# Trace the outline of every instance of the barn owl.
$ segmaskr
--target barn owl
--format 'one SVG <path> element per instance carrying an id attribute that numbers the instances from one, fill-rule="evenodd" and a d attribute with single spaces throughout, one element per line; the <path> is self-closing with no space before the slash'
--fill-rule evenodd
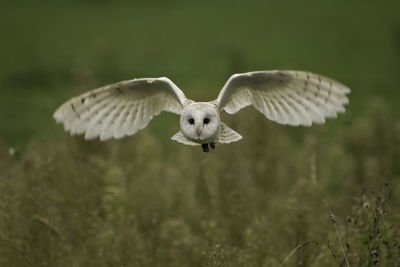
<path id="1" fill-rule="evenodd" d="M 286 71 L 274 70 L 272 71 L 258 71 L 232 75 L 225 84 L 215 100 L 208 102 L 196 102 L 185 97 L 184 93 L 168 78 L 144 78 L 122 81 L 93 90 L 73 98 L 61 105 L 54 113 L 55 120 L 59 123 L 63 123 L 65 130 L 74 135 L 84 134 L 86 141 L 98 137 L 103 141 L 113 138 L 117 139 L 134 134 L 147 126 L 151 119 L 163 111 L 175 113 L 180 115 L 180 130 L 171 139 L 186 145 L 201 145 L 204 152 L 209 152 L 209 146 L 214 150 L 216 142 L 223 143 L 229 143 L 239 141 L 243 137 L 220 120 L 220 113 L 223 109 L 230 114 L 234 114 L 244 107 L 252 105 L 268 119 L 284 125 L 299 126 L 307 126 L 324 123 L 326 118 L 335 118 L 337 114 L 345 111 L 344 105 L 348 103 L 347 95 L 351 91 L 345 85 L 326 77 L 309 72 L 299 71 Z"/>

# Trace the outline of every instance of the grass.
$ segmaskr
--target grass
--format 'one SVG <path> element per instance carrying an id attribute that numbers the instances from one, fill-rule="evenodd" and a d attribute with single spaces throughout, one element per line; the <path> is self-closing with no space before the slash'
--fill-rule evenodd
<path id="1" fill-rule="evenodd" d="M 66 137 L 60 142 L 44 140 L 32 141 L 24 153 L 10 156 L 3 145 L 1 183 L 0 258 L 4 266 L 213 266 L 276 266 L 282 263 L 294 248 L 311 240 L 319 244 L 303 246 L 288 258 L 284 265 L 323 266 L 343 266 L 345 254 L 350 266 L 395 266 L 400 260 L 398 220 L 399 170 L 394 162 L 400 150 L 387 144 L 399 146 L 398 121 L 389 121 L 383 126 L 387 134 L 380 134 L 382 123 L 348 124 L 346 130 L 332 140 L 327 139 L 316 129 L 311 128 L 302 144 L 296 144 L 286 132 L 284 127 L 265 122 L 263 118 L 246 116 L 253 111 L 249 110 L 238 116 L 239 132 L 247 133 L 244 140 L 235 144 L 218 146 L 216 151 L 208 154 L 155 137 L 148 128 L 132 138 L 104 143 L 83 141 L 79 138 Z M 365 146 L 367 140 L 372 144 L 381 143 L 379 151 L 374 145 Z M 324 199 L 328 201 L 332 213 L 327 211 Z M 363 150 L 352 149 L 363 145 Z"/>
<path id="2" fill-rule="evenodd" d="M 400 266 L 399 206 L 400 202 L 400 125 L 398 104 L 400 80 L 398 75 L 400 50 L 398 1 L 373 2 L 369 1 L 331 1 L 281 2 L 255 1 L 246 5 L 241 1 L 222 2 L 158 1 L 47 1 L 15 3 L 7 0 L 0 11 L 0 28 L 4 37 L 0 45 L 0 199 L 0 266 L 318 266 Z M 223 115 L 222 120 L 245 138 L 239 142 L 218 147 L 206 155 L 200 149 L 181 145 L 169 140 L 178 130 L 177 115 L 164 114 L 154 119 L 147 128 L 130 138 L 102 143 L 98 141 L 84 142 L 82 137 L 69 137 L 52 119 L 52 112 L 66 99 L 85 90 L 116 81 L 136 77 L 169 76 L 194 100 L 212 100 L 226 80 L 232 73 L 262 69 L 305 69 L 333 77 L 353 88 L 347 112 L 321 126 L 306 128 L 290 128 L 270 122 L 250 107 L 233 116 Z"/>

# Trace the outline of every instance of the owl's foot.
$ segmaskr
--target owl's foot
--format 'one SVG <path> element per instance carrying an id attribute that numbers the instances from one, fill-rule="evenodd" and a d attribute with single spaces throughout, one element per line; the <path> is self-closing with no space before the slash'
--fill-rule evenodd
<path id="1" fill-rule="evenodd" d="M 209 149 L 208 144 L 202 144 L 203 153 L 204 152 L 209 152 Z"/>
<path id="2" fill-rule="evenodd" d="M 210 147 L 213 149 L 215 149 L 215 142 L 211 142 L 213 143 L 210 143 Z"/>

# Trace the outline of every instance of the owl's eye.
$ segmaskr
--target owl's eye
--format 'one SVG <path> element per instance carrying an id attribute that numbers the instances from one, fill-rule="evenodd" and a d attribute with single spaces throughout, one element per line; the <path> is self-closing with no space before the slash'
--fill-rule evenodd
<path id="1" fill-rule="evenodd" d="M 188 120 L 190 124 L 194 124 L 194 120 L 195 119 L 191 118 Z"/>
<path id="2" fill-rule="evenodd" d="M 210 121 L 210 119 L 208 118 L 206 118 L 202 121 L 206 124 L 208 124 Z"/>

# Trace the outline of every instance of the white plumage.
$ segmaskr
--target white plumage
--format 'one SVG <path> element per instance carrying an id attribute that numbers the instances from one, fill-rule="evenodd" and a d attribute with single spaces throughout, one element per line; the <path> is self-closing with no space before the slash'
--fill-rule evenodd
<path id="1" fill-rule="evenodd" d="M 182 92 L 168 78 L 158 78 L 154 79 L 136 79 L 117 83 L 105 86 L 88 92 L 72 99 L 64 103 L 54 114 L 56 121 L 64 124 L 65 129 L 73 134 L 85 134 L 85 139 L 89 140 L 98 137 L 103 141 L 112 138 L 118 139 L 128 135 L 133 135 L 139 130 L 147 126 L 148 122 L 162 111 L 167 111 L 179 114 L 186 99 Z"/>
<path id="2" fill-rule="evenodd" d="M 307 126 L 324 123 L 326 118 L 335 118 L 337 114 L 345 111 L 344 105 L 348 103 L 347 94 L 351 92 L 348 87 L 327 77 L 304 71 L 258 71 L 232 75 L 223 87 L 216 100 L 209 102 L 195 102 L 186 98 L 182 91 L 171 81 L 167 78 L 147 78 L 124 81 L 106 86 L 87 92 L 64 103 L 54 114 L 56 121 L 64 124 L 65 130 L 73 134 L 84 134 L 87 140 L 99 137 L 103 141 L 112 138 L 117 139 L 134 134 L 145 127 L 153 117 L 164 111 L 168 111 L 181 115 L 180 122 L 181 130 L 172 139 L 188 145 L 203 145 L 203 150 L 208 152 L 208 144 L 214 147 L 215 142 L 225 143 L 234 142 L 240 140 L 241 136 L 220 121 L 219 113 L 223 109 L 230 114 L 234 114 L 244 107 L 252 105 L 267 118 L 278 123 L 294 126 Z"/>

